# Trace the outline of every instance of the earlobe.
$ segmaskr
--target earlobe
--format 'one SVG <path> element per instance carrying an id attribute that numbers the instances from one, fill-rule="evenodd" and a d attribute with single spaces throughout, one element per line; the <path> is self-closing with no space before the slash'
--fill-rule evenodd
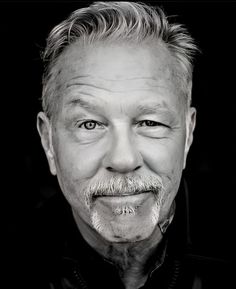
<path id="1" fill-rule="evenodd" d="M 185 168 L 186 164 L 186 161 L 189 150 L 193 141 L 193 133 L 195 128 L 196 122 L 196 110 L 194 107 L 190 107 L 188 110 L 186 117 L 186 138 L 185 145 L 184 160 L 184 164 L 183 168 Z"/>
<path id="2" fill-rule="evenodd" d="M 52 144 L 52 137 L 51 128 L 51 124 L 47 116 L 43 112 L 39 112 L 37 116 L 37 129 L 39 133 L 41 140 L 41 142 L 47 158 L 50 170 L 53 175 L 56 175 L 56 168 L 55 163 L 54 152 Z"/>

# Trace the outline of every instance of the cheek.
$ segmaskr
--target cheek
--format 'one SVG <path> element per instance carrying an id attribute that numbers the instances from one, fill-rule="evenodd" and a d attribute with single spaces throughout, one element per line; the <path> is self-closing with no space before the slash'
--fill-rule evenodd
<path id="1" fill-rule="evenodd" d="M 170 178 L 179 178 L 182 172 L 184 159 L 184 146 L 185 142 L 184 137 L 176 139 L 164 139 L 156 140 L 158 139 L 148 141 L 142 144 L 142 152 L 143 158 L 145 163 L 151 170 L 160 175 L 164 175 Z"/>
<path id="2" fill-rule="evenodd" d="M 76 143 L 71 143 L 64 141 L 60 141 L 57 146 L 56 153 L 56 160 L 57 166 L 59 171 L 64 171 L 68 172 L 69 178 L 76 180 L 81 180 L 85 179 L 86 180 L 92 178 L 96 173 L 99 168 L 101 162 L 102 156 L 102 148 L 99 146 L 81 146 Z"/>
<path id="3" fill-rule="evenodd" d="M 184 159 L 184 146 L 185 142 L 184 138 L 180 138 L 173 140 L 168 139 L 162 140 L 156 140 L 152 142 L 148 142 L 143 148 L 142 153 L 145 161 L 145 165 L 153 172 L 161 177 L 165 190 L 163 195 L 161 208 L 160 215 L 160 220 L 166 218 L 167 215 L 178 190 L 182 174 Z"/>

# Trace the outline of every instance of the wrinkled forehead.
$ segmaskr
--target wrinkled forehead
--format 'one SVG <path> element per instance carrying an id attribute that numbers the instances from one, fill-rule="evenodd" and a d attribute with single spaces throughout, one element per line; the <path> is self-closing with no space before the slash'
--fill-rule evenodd
<path id="1" fill-rule="evenodd" d="M 61 56 L 54 68 L 54 72 L 57 76 L 55 80 L 57 92 L 64 97 L 67 97 L 67 93 L 69 88 L 76 84 L 77 86 L 89 84 L 87 89 L 102 88 L 108 91 L 116 92 L 152 89 L 164 89 L 169 91 L 177 100 L 182 102 L 184 99 L 182 90 L 180 89 L 179 80 L 176 71 L 176 64 L 174 59 L 163 43 L 144 43 L 139 45 L 120 43 L 112 43 L 100 42 L 88 45 L 78 42 L 69 46 Z"/>

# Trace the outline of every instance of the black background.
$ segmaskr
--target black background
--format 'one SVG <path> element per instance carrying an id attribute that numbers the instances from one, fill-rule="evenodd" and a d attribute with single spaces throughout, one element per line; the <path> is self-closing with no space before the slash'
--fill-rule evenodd
<path id="1" fill-rule="evenodd" d="M 199 249 L 216 258 L 225 259 L 230 258 L 233 245 L 232 240 L 235 228 L 234 206 L 235 192 L 235 133 L 236 129 L 235 112 L 235 74 L 236 2 L 218 1 L 150 1 L 152 5 L 160 4 L 168 15 L 179 15 L 173 18 L 178 22 L 185 23 L 201 50 L 196 57 L 193 81 L 193 104 L 197 109 L 197 124 L 194 136 L 194 143 L 190 152 L 185 173 L 191 190 L 190 202 L 191 206 L 192 234 L 197 241 Z M 4 215 L 7 222 L 9 236 L 13 244 L 17 241 L 17 237 L 25 223 L 30 223 L 31 214 L 35 207 L 40 206 L 41 201 L 58 190 L 56 178 L 50 175 L 47 164 L 36 129 L 36 116 L 40 108 L 42 64 L 40 58 L 40 52 L 45 45 L 45 39 L 52 27 L 60 22 L 72 11 L 92 1 L 78 1 L 70 2 L 47 1 L 15 2 L 0 2 L 1 36 L 1 48 L 0 52 L 1 70 L 1 141 L 3 145 L 2 154 L 2 193 L 3 199 Z"/>

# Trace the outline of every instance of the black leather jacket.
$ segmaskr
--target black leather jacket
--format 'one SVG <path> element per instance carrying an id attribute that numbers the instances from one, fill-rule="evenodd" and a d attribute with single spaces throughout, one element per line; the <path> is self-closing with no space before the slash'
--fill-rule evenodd
<path id="1" fill-rule="evenodd" d="M 125 289 L 119 278 L 116 267 L 112 264 L 105 260 L 86 243 L 80 234 L 75 223 L 69 206 L 62 196 L 59 194 L 38 210 L 36 221 L 31 229 L 22 248 L 21 256 L 22 260 L 18 261 L 18 275 L 13 275 L 17 284 L 15 288 L 48 289 L 91 289 L 96 288 L 111 289 Z M 153 260 L 155 265 L 143 289 L 155 288 L 162 289 L 208 289 L 227 288 L 229 265 L 226 263 L 222 263 L 194 253 L 191 242 L 189 233 L 188 202 L 188 193 L 186 184 L 182 182 L 176 198 L 176 210 L 174 218 L 171 224 L 167 230 L 162 241 L 153 257 Z"/>

